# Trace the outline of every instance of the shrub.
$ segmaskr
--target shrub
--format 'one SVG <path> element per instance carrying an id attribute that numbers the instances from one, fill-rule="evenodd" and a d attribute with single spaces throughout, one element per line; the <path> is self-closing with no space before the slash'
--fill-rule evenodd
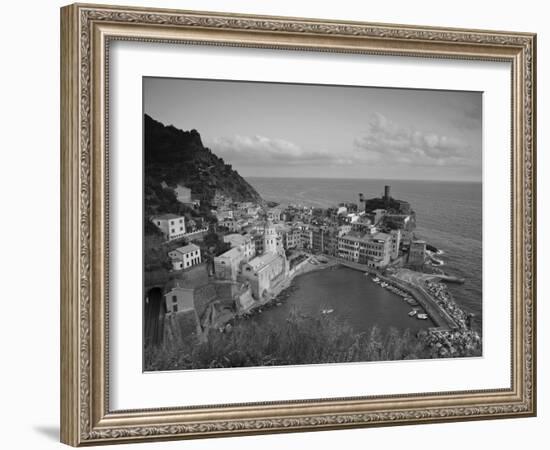
<path id="1" fill-rule="evenodd" d="M 307 317 L 293 310 L 284 323 L 276 327 L 261 325 L 253 320 L 240 321 L 228 331 L 224 332 L 213 330 L 208 334 L 208 339 L 202 342 L 192 337 L 180 345 L 166 343 L 158 347 L 149 347 L 145 349 L 145 370 L 198 369 L 220 367 L 240 367 L 338 363 L 369 361 L 379 361 L 430 358 L 434 356 L 424 340 L 415 336 L 408 330 L 401 332 L 392 328 L 384 333 L 377 327 L 373 327 L 368 333 L 355 333 L 348 324 L 340 322 L 335 316 L 323 315 L 315 317 Z"/>

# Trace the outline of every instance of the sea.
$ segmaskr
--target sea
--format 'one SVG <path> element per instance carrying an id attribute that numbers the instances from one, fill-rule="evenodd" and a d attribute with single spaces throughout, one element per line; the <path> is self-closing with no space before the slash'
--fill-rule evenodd
<path id="1" fill-rule="evenodd" d="M 246 180 L 256 189 L 265 200 L 278 202 L 282 205 L 295 204 L 326 208 L 342 202 L 357 202 L 359 193 L 363 194 L 366 199 L 381 196 L 385 185 L 391 185 L 391 197 L 398 199 L 408 201 L 416 214 L 416 224 L 415 235 L 437 248 L 439 252 L 434 256 L 443 263 L 441 267 L 447 274 L 466 279 L 464 284 L 447 284 L 457 303 L 466 311 L 474 314 L 473 328 L 481 333 L 482 325 L 482 182 L 472 182 L 357 179 L 290 178 L 262 178 L 250 177 Z M 354 283 L 338 283 L 338 297 L 345 298 L 348 290 L 358 288 Z M 303 281 L 298 284 L 300 295 L 308 297 L 308 290 L 315 295 L 316 277 L 312 277 L 315 281 L 310 288 Z M 337 295 L 332 288 L 331 295 Z"/>

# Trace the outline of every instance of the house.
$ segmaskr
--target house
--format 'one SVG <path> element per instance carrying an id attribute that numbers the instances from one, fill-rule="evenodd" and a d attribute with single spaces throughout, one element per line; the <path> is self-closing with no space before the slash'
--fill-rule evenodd
<path id="1" fill-rule="evenodd" d="M 169 252 L 168 255 L 170 257 L 172 264 L 174 270 L 183 270 L 201 263 L 201 250 L 197 245 L 193 244 L 188 244 L 188 245 L 181 247 Z"/>
<path id="2" fill-rule="evenodd" d="M 188 272 L 186 272 L 186 278 L 175 280 L 171 282 L 166 287 L 164 297 L 167 315 L 170 320 L 176 319 L 178 327 L 182 335 L 188 335 L 195 334 L 202 337 L 204 331 L 216 322 L 220 314 L 216 289 L 214 285 L 209 283 L 207 273 L 203 265 L 194 267 Z"/>
<path id="3" fill-rule="evenodd" d="M 184 186 L 178 184 L 174 190 L 174 192 L 176 195 L 178 201 L 182 203 L 189 203 L 192 201 L 191 194 L 191 189 Z"/>
<path id="4" fill-rule="evenodd" d="M 233 210 L 228 208 L 223 207 L 216 210 L 213 210 L 213 212 L 218 220 L 218 221 L 222 221 L 228 219 L 233 219 L 235 218 Z"/>
<path id="5" fill-rule="evenodd" d="M 325 249 L 325 238 L 327 234 L 324 227 L 320 227 L 316 226 L 311 228 L 312 236 L 311 249 L 313 253 L 323 253 Z"/>
<path id="6" fill-rule="evenodd" d="M 301 245 L 301 231 L 299 228 L 286 226 L 286 227 L 280 229 L 280 234 L 281 232 L 282 238 L 283 246 L 285 250 L 299 248 Z"/>
<path id="7" fill-rule="evenodd" d="M 195 312 L 195 308 L 193 298 L 193 289 L 177 286 L 174 287 L 164 295 L 166 304 L 166 309 L 167 313 L 184 313 Z"/>
<path id="8" fill-rule="evenodd" d="M 390 234 L 391 238 L 391 259 L 394 260 L 398 258 L 399 257 L 399 253 L 401 241 L 401 234 L 402 234 L 400 229 L 395 229 L 397 230 L 391 230 Z"/>
<path id="9" fill-rule="evenodd" d="M 385 233 L 376 233 L 374 234 L 365 236 L 367 239 L 365 248 L 360 250 L 360 258 L 359 262 L 363 264 L 367 264 L 369 267 L 378 269 L 387 266 L 390 262 L 392 250 L 392 241 L 391 236 Z"/>
<path id="10" fill-rule="evenodd" d="M 364 241 L 361 236 L 357 233 L 349 233 L 342 236 L 338 238 L 338 256 L 343 259 L 353 262 L 359 262 L 359 252 L 360 246 Z"/>
<path id="11" fill-rule="evenodd" d="M 257 218 L 261 210 L 261 209 L 259 206 L 255 205 L 253 206 L 251 206 L 246 209 L 246 215 L 247 215 L 253 218 Z"/>
<path id="12" fill-rule="evenodd" d="M 243 253 L 244 260 L 248 261 L 253 258 L 256 254 L 256 250 L 254 241 L 252 236 L 248 234 L 243 235 L 236 233 L 228 234 L 223 237 L 224 242 L 229 243 L 232 248 L 240 248 Z"/>
<path id="13" fill-rule="evenodd" d="M 340 237 L 352 231 L 352 225 L 348 224 L 338 225 L 338 237 Z"/>
<path id="14" fill-rule="evenodd" d="M 300 235 L 300 244 L 301 248 L 306 249 L 311 249 L 313 245 L 313 231 L 309 227 L 305 227 L 301 230 Z"/>
<path id="15" fill-rule="evenodd" d="M 392 239 L 390 235 L 384 233 L 362 234 L 356 232 L 352 232 L 338 238 L 338 256 L 343 259 L 354 262 L 366 265 L 373 268 L 381 268 L 387 266 L 390 261 L 392 250 Z"/>
<path id="16" fill-rule="evenodd" d="M 181 238 L 186 234 L 185 217 L 174 214 L 169 213 L 151 217 L 151 222 L 159 228 L 165 237 L 167 241 L 170 241 Z"/>
<path id="17" fill-rule="evenodd" d="M 236 233 L 241 231 L 245 227 L 248 225 L 248 222 L 244 220 L 238 220 L 230 218 L 227 218 L 217 222 L 219 225 L 225 228 L 232 233 Z"/>
<path id="18" fill-rule="evenodd" d="M 376 232 L 376 228 L 374 227 L 373 223 L 369 217 L 367 216 L 361 216 L 357 221 L 351 224 L 351 230 L 356 232 L 363 233 L 369 233 Z"/>
<path id="19" fill-rule="evenodd" d="M 336 215 L 344 215 L 348 214 L 348 209 L 346 206 L 340 205 L 337 210 Z"/>
<path id="20" fill-rule="evenodd" d="M 233 202 L 231 197 L 227 196 L 221 192 L 217 191 L 216 192 L 214 196 L 211 201 L 212 205 L 219 208 L 224 207 L 229 207 Z"/>
<path id="21" fill-rule="evenodd" d="M 281 220 L 281 212 L 282 212 L 280 208 L 272 208 L 267 211 L 267 218 L 268 220 L 273 222 L 277 222 Z"/>
<path id="22" fill-rule="evenodd" d="M 338 240 L 338 231 L 337 227 L 333 226 L 321 226 L 317 227 L 312 227 L 312 245 L 311 249 L 313 253 L 322 253 L 333 256 L 337 256 Z"/>

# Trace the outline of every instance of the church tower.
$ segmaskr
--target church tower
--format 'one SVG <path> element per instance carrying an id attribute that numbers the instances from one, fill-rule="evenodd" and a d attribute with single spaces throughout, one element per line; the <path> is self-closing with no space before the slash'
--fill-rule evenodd
<path id="1" fill-rule="evenodd" d="M 264 252 L 267 253 L 279 254 L 284 253 L 282 245 L 282 240 L 277 231 L 275 227 L 271 221 L 267 221 L 265 225 L 264 232 Z"/>

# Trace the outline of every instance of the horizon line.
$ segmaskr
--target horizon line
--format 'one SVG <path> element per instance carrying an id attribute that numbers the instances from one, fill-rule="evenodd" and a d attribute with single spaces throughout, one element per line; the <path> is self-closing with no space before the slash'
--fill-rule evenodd
<path id="1" fill-rule="evenodd" d="M 240 175 L 247 180 L 249 178 L 254 179 L 308 179 L 327 180 L 325 179 L 342 180 L 366 181 L 370 180 L 375 181 L 405 181 L 428 182 L 460 183 L 483 183 L 483 180 L 467 180 L 451 179 L 453 180 L 445 179 L 414 179 L 392 178 L 354 178 L 328 177 L 306 176 L 301 177 L 293 176 L 252 176 Z"/>

